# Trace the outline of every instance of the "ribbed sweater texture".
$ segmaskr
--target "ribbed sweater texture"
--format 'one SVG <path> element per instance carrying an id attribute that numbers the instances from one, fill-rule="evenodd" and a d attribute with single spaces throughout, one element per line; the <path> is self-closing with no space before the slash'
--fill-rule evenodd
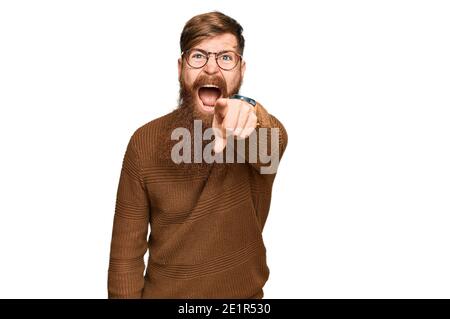
<path id="1" fill-rule="evenodd" d="M 179 165 L 171 161 L 161 159 L 159 145 L 168 133 L 168 129 L 179 111 L 175 110 L 138 128 L 131 136 L 124 155 L 117 193 L 113 225 L 108 274 L 108 298 L 219 298 L 259 299 L 264 296 L 263 287 L 268 279 L 269 273 L 262 233 L 269 211 L 273 183 L 276 174 L 261 174 L 262 163 L 211 163 L 198 170 L 194 164 Z M 256 112 L 259 124 L 257 131 L 263 128 L 279 128 L 279 157 L 281 158 L 287 145 L 287 133 L 281 122 L 268 112 L 261 104 L 257 103 Z M 148 249 L 147 268 L 144 262 L 144 256 Z"/>

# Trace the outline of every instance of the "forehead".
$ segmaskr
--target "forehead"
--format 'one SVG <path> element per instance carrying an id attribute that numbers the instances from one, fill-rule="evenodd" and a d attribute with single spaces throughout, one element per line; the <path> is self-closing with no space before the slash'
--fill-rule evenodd
<path id="1" fill-rule="evenodd" d="M 225 50 L 237 50 L 237 39 L 233 34 L 229 33 L 223 34 L 208 38 L 203 40 L 193 47 L 207 51 L 214 52 Z"/>

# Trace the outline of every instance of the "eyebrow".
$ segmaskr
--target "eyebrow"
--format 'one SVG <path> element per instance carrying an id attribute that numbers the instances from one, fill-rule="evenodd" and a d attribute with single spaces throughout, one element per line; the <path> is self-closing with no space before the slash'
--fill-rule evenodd
<path id="1" fill-rule="evenodd" d="M 218 52 L 232 51 L 237 48 L 237 46 L 233 46 L 232 49 L 224 49 L 216 52 L 220 53 Z M 193 47 L 192 50 L 196 50 L 194 49 L 201 50 L 207 52 L 207 50 L 197 47 Z"/>

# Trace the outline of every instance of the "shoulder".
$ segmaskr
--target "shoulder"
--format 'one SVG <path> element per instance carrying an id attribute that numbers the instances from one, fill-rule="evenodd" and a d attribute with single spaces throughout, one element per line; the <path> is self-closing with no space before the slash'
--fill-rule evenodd
<path id="1" fill-rule="evenodd" d="M 162 140 L 162 137 L 170 126 L 173 120 L 177 113 L 177 108 L 171 112 L 162 116 L 152 120 L 144 124 L 139 127 L 132 133 L 129 143 L 138 155 L 142 158 L 154 157 L 154 155 L 158 152 L 159 148 L 158 147 Z"/>
<path id="2" fill-rule="evenodd" d="M 152 120 L 142 125 L 136 129 L 132 135 L 132 139 L 143 139 L 147 138 L 167 127 L 172 121 L 172 119 L 177 111 L 178 110 L 174 110 L 174 111 Z"/>

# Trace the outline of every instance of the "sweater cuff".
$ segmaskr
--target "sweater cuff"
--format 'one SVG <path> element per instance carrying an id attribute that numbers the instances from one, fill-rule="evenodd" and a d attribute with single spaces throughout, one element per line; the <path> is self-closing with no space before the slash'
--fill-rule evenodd
<path id="1" fill-rule="evenodd" d="M 271 122 L 269 114 L 265 108 L 258 102 L 257 103 L 255 107 L 254 106 L 257 118 L 257 127 L 261 127 L 270 128 L 271 126 Z"/>

